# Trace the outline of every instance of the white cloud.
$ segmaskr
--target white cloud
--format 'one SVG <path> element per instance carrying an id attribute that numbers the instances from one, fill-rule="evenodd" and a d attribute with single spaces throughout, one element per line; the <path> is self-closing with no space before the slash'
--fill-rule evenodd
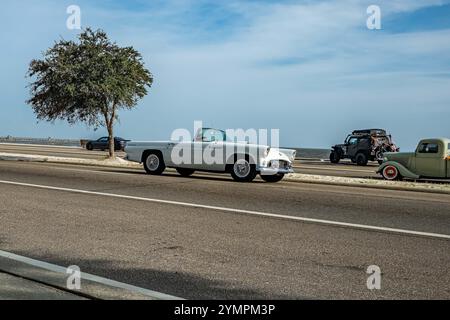
<path id="1" fill-rule="evenodd" d="M 191 126 L 193 120 L 202 119 L 206 124 L 224 127 L 280 127 L 282 142 L 288 145 L 325 146 L 338 141 L 351 129 L 370 126 L 385 127 L 396 133 L 398 142 L 409 147 L 422 135 L 448 135 L 441 117 L 428 122 L 423 120 L 429 113 L 442 112 L 450 115 L 443 107 L 450 102 L 448 64 L 450 55 L 449 30 L 393 34 L 389 30 L 373 31 L 365 29 L 366 9 L 372 1 L 305 1 L 281 3 L 227 1 L 213 11 L 214 15 L 204 17 L 192 8 L 192 2 L 174 1 L 159 7 L 144 8 L 138 11 L 122 9 L 108 10 L 107 6 L 80 1 L 84 23 L 105 29 L 121 44 L 131 44 L 141 51 L 155 76 L 155 86 L 136 112 L 123 114 L 120 135 L 135 138 L 167 138 L 173 128 Z M 53 2 L 45 2 L 38 7 L 21 8 L 12 4 L 7 8 L 13 12 L 6 20 L 16 27 L 15 19 L 24 23 L 5 36 L 12 41 L 20 36 L 14 46 L 27 51 L 14 58 L 16 65 L 22 65 L 51 43 L 57 34 L 74 35 L 64 30 L 64 10 L 60 11 Z M 430 5 L 441 5 L 442 1 L 391 1 L 377 1 L 382 9 L 382 16 L 415 10 Z M 60 134 L 65 127 L 60 125 L 55 128 L 41 124 L 33 131 L 53 135 Z M 236 16 L 223 27 L 214 24 L 222 14 Z M 33 26 L 36 22 L 29 19 L 38 11 L 46 18 L 42 26 Z M 15 86 L 23 86 L 23 74 L 20 83 L 13 69 L 9 68 L 7 73 L 13 77 Z M 10 96 L 10 101 L 25 101 L 22 90 L 20 100 Z M 7 77 L 2 75 L 1 82 L 8 82 Z M 74 128 L 73 133 L 84 132 Z M 33 116 L 27 112 L 27 120 Z"/>

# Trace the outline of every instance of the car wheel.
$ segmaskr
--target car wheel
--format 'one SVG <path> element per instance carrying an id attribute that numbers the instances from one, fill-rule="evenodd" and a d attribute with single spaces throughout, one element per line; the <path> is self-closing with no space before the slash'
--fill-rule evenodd
<path id="1" fill-rule="evenodd" d="M 89 142 L 86 146 L 86 149 L 90 151 L 94 150 L 93 149 L 93 145 L 90 143 Z"/>
<path id="2" fill-rule="evenodd" d="M 250 162 L 247 158 L 245 159 L 237 159 L 233 165 L 231 169 L 231 175 L 234 180 L 240 182 L 249 182 L 253 181 L 257 174 L 256 169 L 256 165 L 250 163 Z"/>
<path id="3" fill-rule="evenodd" d="M 276 174 L 274 175 L 260 175 L 260 176 L 262 179 L 263 180 L 270 183 L 274 183 L 278 182 L 282 180 L 284 176 L 284 174 Z"/>
<path id="4" fill-rule="evenodd" d="M 362 153 L 358 153 L 355 158 L 357 166 L 363 166 L 367 165 L 368 161 L 366 154 Z"/>
<path id="5" fill-rule="evenodd" d="M 185 168 L 176 168 L 176 170 L 181 176 L 186 177 L 191 176 L 195 171 L 196 170 Z"/>
<path id="6" fill-rule="evenodd" d="M 383 178 L 387 180 L 400 180 L 401 178 L 401 176 L 398 170 L 395 166 L 389 165 L 387 165 L 384 169 L 383 167 L 382 174 Z"/>
<path id="7" fill-rule="evenodd" d="M 331 163 L 336 164 L 340 162 L 340 156 L 337 152 L 333 151 L 330 154 L 329 158 Z"/>
<path id="8" fill-rule="evenodd" d="M 162 174 L 165 169 L 165 164 L 161 153 L 156 152 L 152 152 L 148 154 L 147 155 L 144 161 L 144 165 L 145 171 L 149 174 L 154 175 L 158 175 Z"/>

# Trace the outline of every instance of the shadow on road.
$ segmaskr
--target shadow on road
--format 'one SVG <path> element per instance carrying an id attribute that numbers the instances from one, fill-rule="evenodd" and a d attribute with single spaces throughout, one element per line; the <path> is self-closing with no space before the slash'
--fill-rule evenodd
<path id="1" fill-rule="evenodd" d="M 194 173 L 193 175 L 188 177 L 184 177 L 175 172 L 164 172 L 161 176 L 165 177 L 169 177 L 178 179 L 187 180 L 191 179 L 198 180 L 202 180 L 221 181 L 235 183 L 230 176 L 226 173 L 220 173 L 198 172 Z M 152 177 L 149 175 L 144 171 L 131 170 L 127 171 L 111 169 L 106 169 L 101 172 L 120 173 L 125 173 L 134 175 L 147 176 Z M 256 179 L 251 183 L 265 183 L 263 180 Z"/>
<path id="2" fill-rule="evenodd" d="M 16 251 L 13 253 L 65 267 L 75 265 L 79 266 L 81 271 L 114 280 L 187 299 L 299 299 L 304 299 L 304 297 L 294 297 L 281 294 L 270 294 L 251 288 L 246 287 L 244 283 L 240 282 L 232 282 L 219 279 L 219 275 L 216 279 L 209 279 L 197 274 L 183 272 L 159 270 L 148 268 L 136 268 L 123 261 L 99 259 L 84 259 L 76 257 L 71 257 L 69 253 L 66 257 L 61 257 L 53 254 L 43 255 L 33 255 L 33 253 L 25 251 Z"/>

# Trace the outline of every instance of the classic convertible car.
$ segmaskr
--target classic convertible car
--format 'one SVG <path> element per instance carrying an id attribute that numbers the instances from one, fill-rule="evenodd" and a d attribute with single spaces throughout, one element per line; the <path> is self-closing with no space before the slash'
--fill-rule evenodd
<path id="1" fill-rule="evenodd" d="M 296 150 L 274 148 L 264 145 L 251 144 L 247 142 L 230 141 L 223 130 L 204 128 L 199 130 L 194 141 L 130 142 L 126 145 L 127 160 L 143 163 L 145 169 L 148 174 L 159 175 L 167 168 L 175 168 L 181 176 L 190 176 L 196 171 L 205 171 L 225 173 L 230 173 L 235 181 L 244 182 L 252 181 L 259 174 L 265 182 L 276 182 L 281 181 L 285 174 L 293 172 L 292 163 L 295 157 Z"/>
<path id="2" fill-rule="evenodd" d="M 423 178 L 450 179 L 450 139 L 445 138 L 425 139 L 420 141 L 414 153 L 384 153 L 384 161 L 377 171 L 387 180 L 399 180 L 403 178 L 417 180 Z"/>

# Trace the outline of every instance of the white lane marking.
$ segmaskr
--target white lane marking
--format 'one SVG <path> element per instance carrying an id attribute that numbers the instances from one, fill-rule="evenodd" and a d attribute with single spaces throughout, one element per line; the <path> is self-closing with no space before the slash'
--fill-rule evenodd
<path id="1" fill-rule="evenodd" d="M 150 202 L 188 207 L 199 208 L 236 213 L 265 217 L 304 222 L 341 227 L 347 227 L 365 230 L 377 231 L 419 236 L 430 237 L 444 239 L 450 239 L 450 235 L 417 231 L 412 230 L 384 227 L 351 223 L 328 220 L 309 218 L 263 212 L 248 210 L 224 207 L 205 205 L 200 204 L 158 199 L 133 196 L 108 193 L 84 190 L 50 186 L 0 180 L 0 183 L 9 185 L 13 185 L 43 189 L 69 192 L 83 194 L 102 196 L 117 198 Z"/>
<path id="2" fill-rule="evenodd" d="M 179 300 L 180 298 L 155 291 L 139 287 L 124 283 L 109 279 L 87 273 L 83 272 L 82 271 L 81 275 L 83 279 L 103 284 L 109 286 L 127 290 L 135 293 L 139 293 L 148 296 L 154 297 L 155 299 L 168 300 Z M 8 252 L 0 250 L 0 256 L 5 258 L 17 261 L 33 266 L 43 269 L 58 273 L 66 274 L 67 268 L 53 264 L 18 255 Z"/>

